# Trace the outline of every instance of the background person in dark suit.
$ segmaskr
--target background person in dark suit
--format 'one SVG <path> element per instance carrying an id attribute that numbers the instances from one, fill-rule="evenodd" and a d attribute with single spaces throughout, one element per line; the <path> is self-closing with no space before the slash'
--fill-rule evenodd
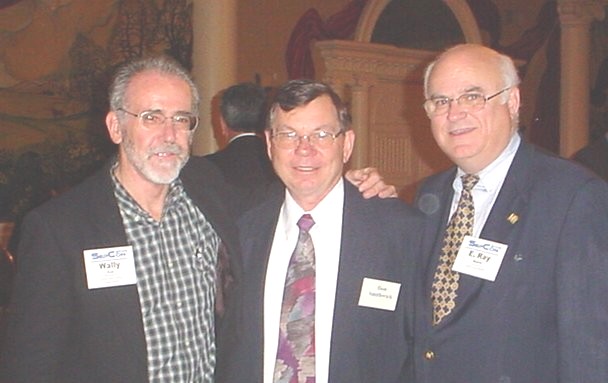
<path id="1" fill-rule="evenodd" d="M 265 116 L 267 104 L 267 98 L 265 90 L 260 86 L 253 83 L 241 83 L 230 87 L 222 92 L 220 103 L 220 119 L 221 131 L 228 144 L 225 148 L 205 157 L 218 166 L 229 184 L 234 186 L 240 200 L 238 211 L 242 211 L 253 204 L 257 194 L 277 179 L 267 155 L 265 143 L 260 135 L 264 129 Z"/>
<path id="2" fill-rule="evenodd" d="M 280 88 L 271 109 L 266 132 L 269 154 L 275 170 L 285 185 L 277 185 L 261 204 L 245 214 L 239 222 L 245 272 L 239 313 L 230 317 L 238 322 L 225 356 L 220 354 L 218 382 L 255 382 L 294 381 L 287 378 L 273 380 L 275 365 L 285 368 L 285 362 L 277 363 L 281 306 L 287 267 L 298 236 L 296 222 L 303 213 L 309 213 L 315 222 L 310 231 L 315 250 L 316 294 L 314 301 L 314 365 L 299 363 L 299 381 L 304 381 L 302 374 L 313 374 L 317 382 L 406 382 L 412 372 L 413 277 L 414 259 L 418 255 L 421 223 L 419 214 L 397 199 L 377 199 L 365 200 L 352 184 L 342 181 L 343 167 L 351 155 L 355 138 L 350 126 L 350 118 L 340 98 L 327 85 L 307 80 L 294 80 Z M 360 300 L 385 289 L 390 292 L 371 303 Z M 362 283 L 367 277 L 370 285 Z"/>
<path id="3" fill-rule="evenodd" d="M 169 58 L 152 58 L 125 64 L 116 74 L 110 92 L 110 110 L 105 120 L 110 137 L 118 146 L 118 156 L 99 172 L 78 186 L 32 211 L 25 219 L 19 250 L 20 255 L 7 337 L 0 360 L 0 382 L 149 382 L 172 381 L 212 382 L 215 364 L 215 312 L 222 310 L 220 268 L 231 269 L 238 281 L 238 249 L 236 228 L 223 200 L 227 190 L 217 169 L 203 158 L 189 158 L 189 148 L 194 130 L 198 124 L 198 91 L 186 71 Z"/>
<path id="4" fill-rule="evenodd" d="M 578 151 L 573 157 L 573 160 L 580 163 L 594 172 L 608 182 L 608 130 L 606 132 L 583 148 Z"/>
<path id="5" fill-rule="evenodd" d="M 511 59 L 488 48 L 476 45 L 459 45 L 443 53 L 427 69 L 425 76 L 425 106 L 435 141 L 457 166 L 427 179 L 417 194 L 416 205 L 427 214 L 426 251 L 419 270 L 416 340 L 416 383 L 504 382 L 556 383 L 561 382 L 608 382 L 608 306 L 606 299 L 608 287 L 608 184 L 570 161 L 547 154 L 524 142 L 518 133 L 518 116 L 520 104 L 519 81 L 515 67 Z M 439 264 L 448 220 L 463 190 L 461 179 L 462 174 L 477 175 L 479 180 L 472 190 L 474 209 L 473 240 L 464 242 L 465 253 L 457 257 L 459 279 L 453 308 L 435 325 L 433 317 L 434 276 Z M 500 269 L 492 282 L 492 269 L 475 259 L 492 259 L 491 263 Z M 506 244 L 506 250 L 491 252 L 499 247 Z"/>

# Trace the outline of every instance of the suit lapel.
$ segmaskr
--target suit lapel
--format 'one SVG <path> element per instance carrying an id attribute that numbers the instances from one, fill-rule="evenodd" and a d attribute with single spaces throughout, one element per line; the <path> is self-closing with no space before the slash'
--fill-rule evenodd
<path id="1" fill-rule="evenodd" d="M 351 343 L 347 340 L 353 336 L 352 327 L 348 325 L 353 320 L 348 313 L 352 313 L 352 306 L 358 304 L 357 300 L 361 287 L 361 280 L 359 276 L 365 266 L 360 263 L 360 248 L 357 241 L 366 240 L 359 235 L 363 230 L 359 229 L 365 224 L 364 217 L 359 216 L 360 209 L 357 208 L 359 193 L 350 183 L 344 181 L 344 201 L 341 239 L 338 271 L 334 309 L 329 366 L 329 377 L 345 375 L 338 370 L 351 367 L 335 363 L 336 359 L 343 360 L 337 354 L 348 348 Z"/>
<path id="2" fill-rule="evenodd" d="M 282 185 L 276 184 L 276 187 L 271 190 L 266 201 L 249 212 L 239 224 L 239 228 L 241 232 L 241 243 L 243 251 L 243 269 L 247 271 L 244 275 L 243 288 L 241 297 L 244 309 L 239 320 L 242 324 L 242 328 L 246 329 L 242 336 L 245 340 L 248 357 L 253 360 L 249 362 L 252 367 L 252 376 L 246 377 L 252 381 L 262 381 L 263 377 L 264 323 L 264 291 L 268 262 L 281 206 L 284 199 L 284 189 Z"/>
<path id="3" fill-rule="evenodd" d="M 450 210 L 453 193 L 452 183 L 456 173 L 456 167 L 453 170 L 445 172 L 436 177 L 440 177 L 426 190 L 417 198 L 416 206 L 426 214 L 427 218 L 425 227 L 423 243 L 424 257 L 419 264 L 421 271 L 416 274 L 420 276 L 418 282 L 418 297 L 419 305 L 423 309 L 417 311 L 417 315 L 422 317 L 422 323 L 430 325 L 432 322 L 432 314 L 433 310 L 430 295 L 434 274 L 438 264 Z"/>
<path id="4" fill-rule="evenodd" d="M 516 223 L 525 215 L 527 202 L 527 181 L 530 176 L 530 170 L 524 165 L 530 162 L 531 148 L 522 142 L 514 158 L 501 189 L 481 233 L 480 238 L 512 246 L 520 225 Z M 459 317 L 461 311 L 466 312 L 468 307 L 476 298 L 484 285 L 496 283 L 461 273 L 459 284 L 457 304 L 452 313 L 442 324 Z M 509 250 L 508 248 L 503 261 L 503 265 L 509 261 Z M 500 269 L 497 277 L 500 278 Z"/>
<path id="5" fill-rule="evenodd" d="M 107 314 L 114 322 L 106 324 L 116 329 L 122 334 L 120 340 L 127 351 L 122 355 L 133 358 L 133 364 L 142 364 L 143 371 L 147 372 L 146 346 L 139 298 L 136 285 L 99 289 L 89 292 L 97 297 L 92 304 L 99 304 L 108 309 Z M 95 176 L 100 178 L 93 184 L 102 186 L 90 189 L 89 200 L 95 202 L 88 205 L 90 224 L 95 235 L 91 243 L 96 244 L 91 248 L 102 247 L 124 246 L 128 244 L 122 220 L 113 191 L 113 185 L 109 174 L 112 161 Z M 86 289 L 86 277 L 82 266 L 83 280 Z"/>
<path id="6" fill-rule="evenodd" d="M 528 203 L 528 189 L 531 184 L 531 170 L 527 164 L 532 163 L 532 159 L 533 153 L 531 147 L 522 142 L 508 172 L 500 192 L 481 234 L 482 239 L 483 238 L 499 242 L 509 238 L 514 229 L 518 227 L 517 223 L 526 213 L 526 207 Z"/>

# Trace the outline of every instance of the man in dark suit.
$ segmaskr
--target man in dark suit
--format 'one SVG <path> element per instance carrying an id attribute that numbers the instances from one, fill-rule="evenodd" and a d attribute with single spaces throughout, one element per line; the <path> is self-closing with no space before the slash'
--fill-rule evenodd
<path id="1" fill-rule="evenodd" d="M 574 160 L 580 163 L 594 172 L 608 182 L 608 131 L 592 142 L 591 142 L 586 146 L 578 151 L 573 157 Z"/>
<path id="2" fill-rule="evenodd" d="M 277 179 L 267 155 L 265 142 L 257 135 L 263 133 L 266 108 L 266 93 L 261 86 L 251 83 L 240 83 L 226 89 L 222 94 L 220 104 L 220 122 L 222 134 L 229 143 L 225 148 L 205 157 L 219 167 L 228 183 L 235 187 L 239 201 L 237 209 L 241 211 L 251 206 L 260 192 Z"/>
<path id="3" fill-rule="evenodd" d="M 350 118 L 342 101 L 328 85 L 306 80 L 294 80 L 280 88 L 271 107 L 266 132 L 269 154 L 275 170 L 285 186 L 279 185 L 268 194 L 265 202 L 246 213 L 239 222 L 244 270 L 239 313 L 229 317 L 237 320 L 237 331 L 233 333 L 228 352 L 219 359 L 218 382 L 281 382 L 302 381 L 331 382 L 405 382 L 412 375 L 413 268 L 418 249 L 420 215 L 397 199 L 364 199 L 354 186 L 342 179 L 343 168 L 351 154 L 355 138 L 350 126 Z M 296 274 L 288 265 L 298 238 L 296 222 L 301 215 L 310 215 L 315 222 L 309 232 L 314 250 L 313 282 L 308 287 L 314 298 L 300 297 L 295 301 L 312 303 L 312 308 L 301 307 L 299 313 L 309 313 L 297 325 L 284 323 L 283 317 L 288 293 L 285 281 Z M 307 342 L 298 346 L 291 329 L 300 327 Z M 287 358 L 282 351 L 287 349 L 295 354 Z M 295 355 L 298 348 L 306 351 L 304 355 Z M 305 286 L 300 278 L 295 285 Z M 299 315 L 297 310 L 291 314 L 292 318 Z"/>
<path id="4" fill-rule="evenodd" d="M 218 170 L 203 158 L 189 158 L 189 147 L 197 124 L 198 92 L 188 73 L 172 60 L 165 58 L 152 58 L 129 63 L 117 71 L 110 92 L 111 109 L 105 118 L 110 137 L 118 146 L 118 156 L 85 182 L 31 212 L 24 221 L 8 336 L 1 358 L 0 382 L 139 382 L 179 381 L 214 382 L 216 315 L 225 308 L 221 293 L 226 286 L 220 282 L 220 272 L 231 270 L 238 276 L 236 227 L 224 206 L 225 185 Z"/>
<path id="5" fill-rule="evenodd" d="M 520 100 L 518 73 L 511 59 L 486 47 L 468 44 L 454 47 L 441 54 L 425 71 L 425 107 L 437 145 L 455 162 L 456 167 L 427 179 L 417 193 L 416 205 L 427 214 L 426 254 L 420 265 L 417 305 L 416 348 L 416 383 L 509 382 L 555 383 L 560 382 L 608 382 L 608 306 L 605 300 L 608 290 L 608 184 L 567 160 L 547 154 L 524 142 L 517 131 Z M 468 209 L 473 221 L 469 237 L 459 234 L 459 253 L 451 260 L 447 255 L 453 244 L 443 241 L 452 230 L 446 228 L 451 215 Z M 449 265 L 449 274 L 438 277 L 443 264 Z M 471 197 L 473 206 L 461 203 Z"/>

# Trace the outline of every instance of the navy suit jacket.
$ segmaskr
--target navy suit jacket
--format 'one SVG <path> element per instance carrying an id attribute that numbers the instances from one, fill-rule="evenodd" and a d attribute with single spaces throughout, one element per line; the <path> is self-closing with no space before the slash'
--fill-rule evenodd
<path id="1" fill-rule="evenodd" d="M 24 221 L 13 304 L 6 342 L 0 361 L 0 382 L 130 382 L 148 382 L 146 345 L 137 289 L 135 285 L 88 290 L 83 263 L 83 250 L 127 245 L 127 239 L 113 190 L 108 164 L 99 172 L 78 186 L 32 211 Z M 215 167 L 202 158 L 191 158 L 180 174 L 186 192 L 204 214 L 223 241 L 230 255 L 230 266 L 237 279 L 239 274 L 237 233 L 234 221 L 224 209 L 222 178 Z"/>
<path id="2" fill-rule="evenodd" d="M 573 157 L 574 160 L 582 164 L 593 171 L 605 180 L 608 181 L 608 137 L 602 136 L 589 144 L 577 152 Z"/>
<path id="3" fill-rule="evenodd" d="M 278 179 L 275 174 L 267 154 L 266 146 L 263 140 L 256 136 L 243 136 L 235 139 L 231 142 L 223 149 L 215 153 L 210 154 L 205 157 L 216 165 L 221 171 L 225 178 L 227 183 L 233 186 L 235 191 L 237 200 L 232 202 L 234 206 L 235 211 L 240 212 L 244 211 L 251 207 L 260 200 L 260 195 L 264 193 L 269 185 Z"/>
<path id="4" fill-rule="evenodd" d="M 608 230 L 608 184 L 572 162 L 546 154 L 522 141 L 488 218 L 479 237 L 509 245 L 495 282 L 487 281 L 461 274 L 456 308 L 438 326 L 432 327 L 430 294 L 433 275 L 438 261 L 453 194 L 452 184 L 456 169 L 433 176 L 424 183 L 418 193 L 416 203 L 427 215 L 426 253 L 421 264 L 418 283 L 416 341 L 416 383 L 507 383 L 608 382 Z"/>
<path id="5" fill-rule="evenodd" d="M 329 382 L 367 383 L 376 382 L 386 383 L 410 381 L 412 370 L 413 282 L 414 260 L 418 256 L 421 222 L 421 214 L 397 199 L 378 199 L 364 200 L 355 187 L 345 181 L 345 193 L 341 247 L 334 313 L 329 369 Z M 237 331 L 233 333 L 231 346 L 224 349 L 230 352 L 218 357 L 218 382 L 262 382 L 263 366 L 263 299 L 267 264 L 280 209 L 284 199 L 285 192 L 282 186 L 274 189 L 265 202 L 245 214 L 238 223 L 243 251 L 244 278 L 239 296 L 242 300 L 239 313 L 229 317 L 237 321 Z M 362 282 L 365 277 L 401 283 L 400 295 L 395 312 L 357 306 Z"/>

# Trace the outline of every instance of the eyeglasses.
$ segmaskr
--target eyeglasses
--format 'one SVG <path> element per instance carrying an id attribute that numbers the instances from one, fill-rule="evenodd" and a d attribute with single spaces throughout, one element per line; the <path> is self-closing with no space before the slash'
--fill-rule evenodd
<path id="1" fill-rule="evenodd" d="M 323 149 L 328 148 L 332 145 L 337 137 L 338 137 L 345 132 L 341 130 L 336 133 L 331 133 L 323 130 L 319 130 L 307 135 L 299 135 L 294 131 L 272 132 L 272 138 L 278 147 L 282 149 L 293 149 L 297 148 L 301 141 L 301 140 L 306 139 L 310 145 Z"/>
<path id="2" fill-rule="evenodd" d="M 507 87 L 487 97 L 480 93 L 474 92 L 464 93 L 456 98 L 440 97 L 436 97 L 426 100 L 423 105 L 426 112 L 429 117 L 439 116 L 447 113 L 450 107 L 452 101 L 457 101 L 458 106 L 469 112 L 475 112 L 483 109 L 488 101 L 498 96 L 511 88 L 512 87 Z"/>
<path id="3" fill-rule="evenodd" d="M 189 113 L 178 113 L 170 117 L 165 116 L 161 110 L 147 110 L 137 114 L 126 110 L 122 108 L 118 108 L 118 110 L 141 120 L 143 126 L 149 129 L 157 129 L 165 124 L 166 120 L 170 119 L 174 127 L 186 131 L 193 131 L 198 125 L 199 121 L 199 117 Z"/>

